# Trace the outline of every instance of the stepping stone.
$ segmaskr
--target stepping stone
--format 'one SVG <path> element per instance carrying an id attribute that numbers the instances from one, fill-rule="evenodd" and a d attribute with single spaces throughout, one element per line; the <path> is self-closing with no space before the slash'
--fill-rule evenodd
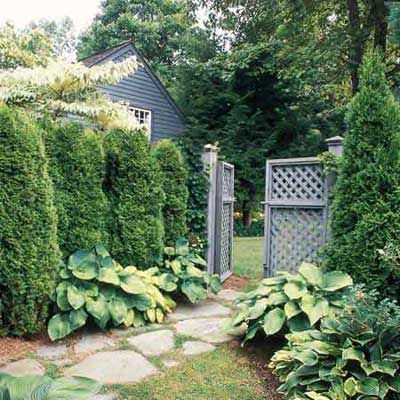
<path id="1" fill-rule="evenodd" d="M 165 367 L 169 368 L 178 366 L 180 363 L 178 361 L 174 360 L 163 360 L 162 363 Z"/>
<path id="2" fill-rule="evenodd" d="M 229 289 L 222 289 L 218 294 L 213 296 L 215 299 L 228 302 L 232 302 L 232 303 L 236 300 L 238 296 L 242 294 L 241 292 Z"/>
<path id="3" fill-rule="evenodd" d="M 158 372 L 157 368 L 153 366 L 150 362 L 137 352 L 128 350 L 122 350 L 118 351 L 110 351 L 100 352 L 86 357 L 83 361 L 65 371 L 65 376 L 80 376 L 90 378 L 98 381 L 104 384 L 122 384 L 138 382 L 144 378 Z"/>
<path id="4" fill-rule="evenodd" d="M 84 336 L 75 344 L 74 349 L 76 353 L 81 353 L 92 352 L 100 350 L 114 345 L 115 344 L 114 340 L 110 337 L 103 334 L 84 334 Z"/>
<path id="5" fill-rule="evenodd" d="M 209 343 L 217 344 L 227 342 L 233 339 L 232 337 L 224 332 L 223 324 L 229 319 L 227 318 L 209 318 L 207 319 L 192 319 L 178 322 L 175 326 L 176 331 L 180 334 L 185 335 L 191 336 Z"/>
<path id="6" fill-rule="evenodd" d="M 119 397 L 120 396 L 116 393 L 109 393 L 105 394 L 98 394 L 91 398 L 91 400 L 117 400 Z"/>
<path id="7" fill-rule="evenodd" d="M 232 313 L 230 309 L 214 301 L 206 300 L 195 305 L 187 304 L 179 305 L 174 312 L 169 315 L 168 319 L 175 321 L 188 320 L 188 319 L 216 317 L 228 316 Z"/>
<path id="8" fill-rule="evenodd" d="M 73 361 L 71 359 L 65 358 L 67 359 L 64 359 L 54 360 L 50 362 L 58 367 L 62 367 L 69 366 L 73 364 Z"/>
<path id="9" fill-rule="evenodd" d="M 198 341 L 188 341 L 183 344 L 182 350 L 183 348 L 183 354 L 186 355 L 195 355 L 215 350 L 215 346 L 211 344 Z"/>
<path id="10" fill-rule="evenodd" d="M 24 359 L 7 364 L 0 368 L 0 372 L 8 374 L 17 377 L 21 377 L 27 375 L 38 375 L 42 376 L 45 374 L 45 370 L 41 364 L 37 361 L 32 359 Z"/>
<path id="11" fill-rule="evenodd" d="M 64 344 L 52 344 L 48 345 L 42 346 L 37 349 L 36 353 L 39 357 L 51 359 L 54 358 L 59 358 L 63 356 L 67 353 L 67 346 Z"/>
<path id="12" fill-rule="evenodd" d="M 127 341 L 132 345 L 136 347 L 140 352 L 146 356 L 158 356 L 162 354 L 166 353 L 170 351 L 174 348 L 174 335 L 172 331 L 168 330 L 162 330 L 158 331 L 151 332 L 128 338 Z"/>

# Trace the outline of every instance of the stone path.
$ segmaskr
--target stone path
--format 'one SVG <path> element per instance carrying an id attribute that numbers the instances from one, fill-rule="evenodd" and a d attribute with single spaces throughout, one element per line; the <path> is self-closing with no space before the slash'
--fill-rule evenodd
<path id="1" fill-rule="evenodd" d="M 14 361 L 0 367 L 0 372 L 5 372 L 17 376 L 34 374 L 39 375 L 45 374 L 48 368 L 57 369 L 57 374 L 61 376 L 82 376 L 95 379 L 104 384 L 118 384 L 135 383 L 149 376 L 162 372 L 162 367 L 169 368 L 179 366 L 184 356 L 191 356 L 215 350 L 216 345 L 232 340 L 232 336 L 225 333 L 223 329 L 223 324 L 233 312 L 232 302 L 239 293 L 232 290 L 223 290 L 217 295 L 213 295 L 208 299 L 196 305 L 179 305 L 175 311 L 168 316 L 165 324 L 161 325 L 154 324 L 143 328 L 114 329 L 109 332 L 83 333 L 81 337 L 74 341 L 59 342 L 40 347 L 35 353 L 23 359 Z M 117 399 L 116 394 L 97 395 L 96 400 Z M 155 357 L 160 359 L 155 363 Z"/>

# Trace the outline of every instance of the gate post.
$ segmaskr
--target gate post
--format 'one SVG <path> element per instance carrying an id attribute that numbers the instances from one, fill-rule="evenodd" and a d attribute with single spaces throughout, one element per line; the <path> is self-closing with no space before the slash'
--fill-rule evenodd
<path id="1" fill-rule="evenodd" d="M 216 195 L 218 154 L 219 150 L 216 145 L 208 144 L 204 146 L 204 150 L 202 155 L 203 169 L 208 178 L 209 186 L 208 185 L 207 218 L 207 251 L 206 255 L 207 261 L 207 270 L 209 274 L 215 273 L 215 268 L 214 264 L 215 260 L 215 223 L 216 201 Z"/>
<path id="2" fill-rule="evenodd" d="M 333 191 L 337 176 L 336 172 L 329 172 L 326 177 L 327 204 L 326 217 L 326 229 L 327 241 L 331 240 L 330 239 L 330 223 L 331 217 L 330 202 L 331 196 Z M 334 136 L 336 137 L 329 138 L 325 140 L 328 147 L 328 151 L 336 156 L 341 156 L 343 152 L 343 137 L 339 136 Z"/>

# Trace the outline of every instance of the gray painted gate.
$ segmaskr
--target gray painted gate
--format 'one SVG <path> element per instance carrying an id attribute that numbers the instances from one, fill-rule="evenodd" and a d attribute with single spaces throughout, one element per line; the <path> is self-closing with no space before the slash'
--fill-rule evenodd
<path id="1" fill-rule="evenodd" d="M 327 187 L 323 173 L 321 162 L 317 157 L 307 158 L 268 160 L 266 167 L 265 220 L 264 255 L 264 272 L 266 276 L 272 276 L 276 271 L 283 270 L 290 272 L 295 272 L 303 261 L 317 261 L 319 251 L 326 241 L 327 231 Z"/>
<path id="2" fill-rule="evenodd" d="M 233 234 L 234 194 L 234 166 L 225 162 L 218 162 L 217 167 L 216 185 L 215 220 L 215 257 L 214 265 L 215 271 L 220 277 L 222 281 L 228 278 L 232 273 L 232 260 Z"/>

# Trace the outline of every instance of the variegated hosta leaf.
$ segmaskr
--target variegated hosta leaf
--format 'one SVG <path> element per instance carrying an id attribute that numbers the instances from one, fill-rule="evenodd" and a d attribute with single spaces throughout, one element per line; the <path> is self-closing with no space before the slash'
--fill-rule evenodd
<path id="1" fill-rule="evenodd" d="M 303 263 L 300 267 L 299 269 L 299 273 L 306 279 L 308 283 L 314 286 L 321 287 L 323 284 L 324 279 L 323 278 L 323 274 L 321 269 L 316 266 L 312 264 L 307 263 Z"/>
<path id="2" fill-rule="evenodd" d="M 278 308 L 275 308 L 267 313 L 264 319 L 263 326 L 264 331 L 268 335 L 272 335 L 280 331 L 282 328 L 285 322 L 286 318 L 285 314 L 282 309 Z"/>
<path id="3" fill-rule="evenodd" d="M 336 291 L 343 288 L 348 287 L 353 285 L 353 281 L 351 277 L 349 275 L 339 271 L 335 271 L 324 274 L 322 288 L 323 290 L 331 292 Z"/>

